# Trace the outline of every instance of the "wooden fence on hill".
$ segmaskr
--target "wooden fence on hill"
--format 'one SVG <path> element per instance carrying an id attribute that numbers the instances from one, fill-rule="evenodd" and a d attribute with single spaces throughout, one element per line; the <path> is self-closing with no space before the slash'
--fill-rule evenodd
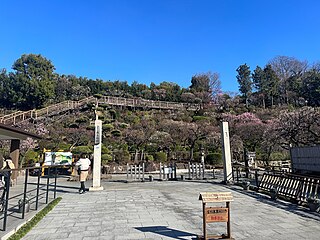
<path id="1" fill-rule="evenodd" d="M 91 102 L 92 103 L 105 104 L 115 106 L 132 107 L 152 109 L 173 110 L 187 110 L 194 111 L 199 108 L 199 104 L 183 103 L 172 102 L 158 101 L 149 100 L 140 98 L 129 98 L 117 97 L 105 96 L 98 99 L 92 96 L 78 101 L 66 101 L 56 104 L 51 105 L 47 107 L 40 109 L 35 109 L 27 111 L 17 111 L 10 114 L 6 115 L 0 117 L 0 123 L 5 124 L 9 124 L 14 125 L 20 122 L 25 121 L 31 119 L 36 119 L 43 116 L 47 116 L 68 110 L 80 108 Z"/>

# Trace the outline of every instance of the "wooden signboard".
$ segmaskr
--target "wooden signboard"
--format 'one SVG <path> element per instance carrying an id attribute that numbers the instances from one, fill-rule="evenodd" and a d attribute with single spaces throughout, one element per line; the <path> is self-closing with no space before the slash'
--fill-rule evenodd
<path id="1" fill-rule="evenodd" d="M 199 200 L 202 200 L 203 203 L 216 202 L 228 202 L 233 201 L 233 195 L 232 197 L 231 192 L 202 192 L 204 193 L 200 193 Z"/>
<path id="2" fill-rule="evenodd" d="M 202 239 L 206 240 L 211 239 L 234 239 L 231 237 L 230 216 L 230 202 L 233 201 L 233 197 L 231 193 L 232 192 L 201 192 L 198 200 L 202 200 L 203 208 L 203 236 L 198 236 L 198 239 Z M 225 235 L 216 236 L 210 235 L 207 234 L 207 226 L 206 228 L 207 223 L 212 223 L 214 222 L 226 222 L 227 226 L 227 234 Z M 227 206 L 223 207 L 207 207 L 206 204 L 211 203 L 219 203 L 221 202 L 225 202 Z"/>
<path id="3" fill-rule="evenodd" d="M 229 209 L 228 208 L 218 207 L 208 207 L 210 208 L 205 208 L 205 217 L 206 223 L 217 222 L 228 222 L 229 218 L 228 217 L 228 213 Z"/>

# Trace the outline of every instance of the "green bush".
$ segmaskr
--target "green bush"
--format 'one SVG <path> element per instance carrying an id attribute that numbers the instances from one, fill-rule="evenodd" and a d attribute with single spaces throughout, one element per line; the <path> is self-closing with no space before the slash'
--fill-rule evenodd
<path id="1" fill-rule="evenodd" d="M 101 153 L 104 154 L 109 154 L 112 152 L 103 144 L 102 143 L 101 149 Z"/>
<path id="2" fill-rule="evenodd" d="M 125 123 L 120 123 L 119 126 L 120 128 L 124 129 L 129 127 L 129 124 Z"/>
<path id="3" fill-rule="evenodd" d="M 108 131 L 108 132 L 114 129 L 114 126 L 111 124 L 103 124 L 102 128 L 104 129 L 102 130 Z"/>
<path id="4" fill-rule="evenodd" d="M 98 99 L 102 98 L 104 96 L 101 94 L 94 94 L 93 96 Z"/>
<path id="5" fill-rule="evenodd" d="M 209 118 L 210 117 L 203 116 L 193 116 L 193 121 L 195 121 L 208 120 Z"/>
<path id="6" fill-rule="evenodd" d="M 105 109 L 109 109 L 108 108 L 110 105 L 109 104 L 101 103 L 100 102 L 99 106 Z"/>
<path id="7" fill-rule="evenodd" d="M 290 157 L 288 153 L 284 152 L 273 152 L 272 154 L 271 152 L 270 159 L 271 161 L 275 161 L 286 160 L 290 159 Z"/>
<path id="8" fill-rule="evenodd" d="M 222 154 L 217 152 L 213 152 L 215 153 L 210 153 L 205 157 L 205 161 L 208 165 L 209 164 L 217 166 L 221 166 L 223 165 Z"/>
<path id="9" fill-rule="evenodd" d="M 72 150 L 73 155 L 74 154 L 88 153 L 87 154 L 94 152 L 92 150 L 92 147 L 90 146 L 78 146 L 76 147 Z"/>
<path id="10" fill-rule="evenodd" d="M 121 131 L 119 130 L 115 130 L 111 131 L 111 134 L 115 137 L 120 137 L 121 135 Z"/>
<path id="11" fill-rule="evenodd" d="M 154 155 L 154 159 L 159 162 L 166 162 L 167 160 L 167 154 L 164 152 L 156 152 Z"/>
<path id="12" fill-rule="evenodd" d="M 104 165 L 108 163 L 110 161 L 112 161 L 112 156 L 109 154 L 102 154 L 101 157 L 101 164 Z"/>
<path id="13" fill-rule="evenodd" d="M 58 148 L 58 150 L 66 151 L 70 151 L 69 150 L 71 146 L 71 144 L 63 143 L 59 143 Z"/>
<path id="14" fill-rule="evenodd" d="M 79 124 L 77 123 L 72 123 L 67 126 L 70 128 L 79 128 Z"/>
<path id="15" fill-rule="evenodd" d="M 115 120 L 108 118 L 105 117 L 103 123 L 105 124 L 109 124 L 115 122 Z"/>
<path id="16" fill-rule="evenodd" d="M 118 150 L 114 150 L 113 153 L 115 157 L 115 160 L 118 162 L 129 162 L 130 160 L 130 155 L 129 151 L 122 149 L 116 149 Z"/>
<path id="17" fill-rule="evenodd" d="M 154 159 L 153 155 L 146 155 L 146 160 L 149 161 L 154 161 Z"/>
<path id="18" fill-rule="evenodd" d="M 95 126 L 94 125 L 90 125 L 85 128 L 88 130 L 95 130 Z"/>
<path id="19" fill-rule="evenodd" d="M 34 151 L 34 150 L 29 149 L 26 153 L 25 156 L 25 163 L 27 163 L 29 165 L 34 164 L 32 163 L 38 162 L 39 157 L 39 153 Z"/>
<path id="20" fill-rule="evenodd" d="M 88 117 L 81 117 L 77 119 L 74 121 L 77 123 L 85 123 L 89 121 Z"/>

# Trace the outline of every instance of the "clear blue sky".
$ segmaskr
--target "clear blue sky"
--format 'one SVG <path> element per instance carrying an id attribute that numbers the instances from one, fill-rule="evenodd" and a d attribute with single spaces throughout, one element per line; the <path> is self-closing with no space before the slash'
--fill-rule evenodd
<path id="1" fill-rule="evenodd" d="M 262 67 L 271 59 L 278 55 L 292 56 L 312 63 L 320 60 L 320 0 L 289 1 L 273 0 L 264 1 L 254 0 L 109 0 L 66 0 L 42 1 L 0 0 L 0 67 L 11 71 L 12 63 L 23 54 L 30 53 L 40 54 L 51 60 L 59 74 L 70 74 L 96 79 L 110 80 L 137 81 L 148 85 L 152 82 L 158 84 L 163 81 L 174 82 L 184 87 L 190 86 L 191 75 L 209 71 L 220 73 L 223 91 L 239 91 L 236 79 L 236 68 L 240 65 L 246 63 L 253 69 L 258 65 Z"/>

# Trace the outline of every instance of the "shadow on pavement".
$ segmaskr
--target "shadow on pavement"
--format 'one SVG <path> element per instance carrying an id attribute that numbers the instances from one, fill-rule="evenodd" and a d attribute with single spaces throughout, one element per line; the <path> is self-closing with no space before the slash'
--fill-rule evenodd
<path id="1" fill-rule="evenodd" d="M 178 230 L 166 227 L 167 226 L 152 226 L 148 227 L 138 227 L 134 228 L 142 232 L 150 232 L 168 237 L 172 237 L 171 238 L 184 240 L 185 238 L 183 237 L 192 237 L 193 240 L 197 239 L 197 236 L 194 234 Z"/>

